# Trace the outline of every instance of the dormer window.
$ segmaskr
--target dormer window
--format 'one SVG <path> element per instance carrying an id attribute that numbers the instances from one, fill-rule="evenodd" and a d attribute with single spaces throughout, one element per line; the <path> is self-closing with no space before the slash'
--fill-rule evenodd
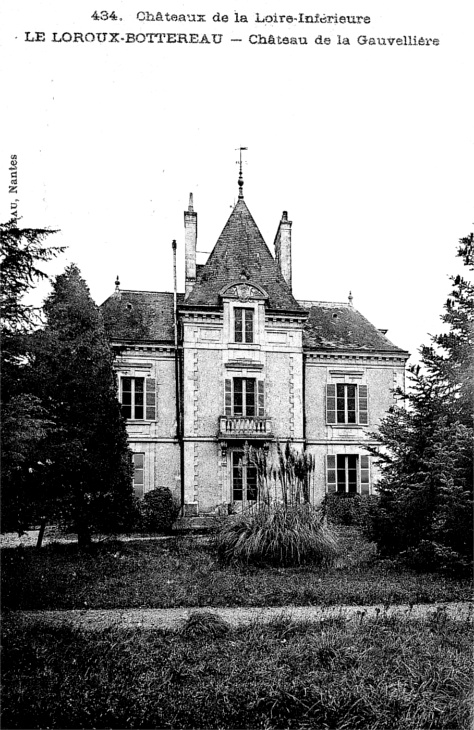
<path id="1" fill-rule="evenodd" d="M 249 308 L 235 307 L 234 310 L 234 341 L 237 343 L 254 343 L 254 310 Z"/>

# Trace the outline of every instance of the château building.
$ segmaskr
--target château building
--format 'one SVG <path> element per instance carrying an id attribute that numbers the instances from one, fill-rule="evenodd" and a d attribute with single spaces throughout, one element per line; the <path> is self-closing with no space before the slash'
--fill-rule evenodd
<path id="1" fill-rule="evenodd" d="M 292 224 L 284 211 L 278 224 L 272 256 L 244 200 L 242 173 L 239 177 L 239 198 L 205 265 L 196 264 L 197 218 L 192 198 L 184 215 L 185 241 L 185 293 L 121 290 L 117 279 L 115 292 L 101 307 L 116 355 L 119 396 L 125 417 L 134 464 L 134 489 L 139 496 L 158 486 L 169 486 L 184 505 L 186 515 L 207 515 L 232 502 L 238 505 L 255 499 L 257 486 L 255 468 L 241 463 L 245 443 L 266 449 L 271 458 L 278 441 L 284 445 L 289 439 L 296 450 L 306 449 L 315 456 L 314 480 L 311 486 L 311 499 L 317 504 L 326 493 L 373 493 L 378 473 L 366 447 L 374 444 L 373 432 L 394 400 L 394 388 L 404 385 L 407 352 L 395 346 L 353 306 L 350 294 L 348 302 L 298 301 L 292 289 Z"/>

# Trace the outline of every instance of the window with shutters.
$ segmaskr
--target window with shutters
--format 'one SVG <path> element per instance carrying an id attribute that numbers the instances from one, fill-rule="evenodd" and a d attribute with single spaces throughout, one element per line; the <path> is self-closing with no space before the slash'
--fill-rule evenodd
<path id="1" fill-rule="evenodd" d="M 236 307 L 234 310 L 234 341 L 237 343 L 254 343 L 254 309 Z"/>
<path id="2" fill-rule="evenodd" d="M 225 415 L 230 416 L 257 416 L 262 417 L 265 415 L 264 394 L 264 382 L 253 378 L 247 378 L 238 377 L 225 380 Z"/>
<path id="3" fill-rule="evenodd" d="M 351 424 L 368 425 L 368 389 L 366 385 L 360 385 L 341 383 L 329 384 L 326 387 L 326 419 L 328 424 Z"/>
<path id="4" fill-rule="evenodd" d="M 370 463 L 369 456 L 365 455 L 348 454 L 326 455 L 326 484 L 328 493 L 337 493 L 341 494 L 352 493 L 357 493 L 365 495 L 370 493 Z"/>
<path id="5" fill-rule="evenodd" d="M 131 420 L 155 420 L 156 414 L 155 392 L 156 388 L 154 378 L 134 377 L 121 377 L 120 397 L 122 408 L 122 412 L 125 418 Z"/>
<path id="6" fill-rule="evenodd" d="M 135 453 L 132 455 L 133 463 L 133 487 L 136 497 L 142 497 L 144 493 L 144 465 L 145 453 Z"/>
<path id="7" fill-rule="evenodd" d="M 232 502 L 247 501 L 255 501 L 257 498 L 257 470 L 255 466 L 249 463 L 245 463 L 243 451 L 233 451 L 231 464 L 232 472 Z"/>

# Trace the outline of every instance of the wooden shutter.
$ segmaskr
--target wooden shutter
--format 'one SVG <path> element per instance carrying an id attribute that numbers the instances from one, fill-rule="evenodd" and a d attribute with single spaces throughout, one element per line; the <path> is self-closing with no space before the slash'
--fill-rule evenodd
<path id="1" fill-rule="evenodd" d="M 326 485 L 328 493 L 336 493 L 337 489 L 336 468 L 336 455 L 326 455 Z"/>
<path id="2" fill-rule="evenodd" d="M 258 382 L 258 417 L 264 417 L 265 413 L 264 392 L 264 381 L 260 380 Z"/>
<path id="3" fill-rule="evenodd" d="M 361 495 L 366 495 L 370 494 L 370 460 L 368 455 L 360 455 L 360 491 Z"/>
<path id="4" fill-rule="evenodd" d="M 133 456 L 133 486 L 136 497 L 143 497 L 144 491 L 144 453 L 134 453 Z"/>
<path id="5" fill-rule="evenodd" d="M 145 378 L 146 388 L 146 411 L 145 416 L 146 420 L 152 420 L 152 421 L 156 419 L 156 382 L 155 378 Z"/>
<path id="6" fill-rule="evenodd" d="M 225 379 L 225 416 L 232 416 L 232 384 L 230 379 Z"/>
<path id="7" fill-rule="evenodd" d="M 336 384 L 328 384 L 326 387 L 326 422 L 330 424 L 336 423 Z"/>
<path id="8" fill-rule="evenodd" d="M 359 424 L 366 425 L 368 424 L 368 387 L 365 385 L 358 385 L 358 396 L 359 418 Z"/>

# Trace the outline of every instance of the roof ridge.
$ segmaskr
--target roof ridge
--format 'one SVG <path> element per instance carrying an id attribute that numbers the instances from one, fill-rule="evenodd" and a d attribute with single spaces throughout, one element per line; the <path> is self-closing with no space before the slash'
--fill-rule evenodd
<path id="1" fill-rule="evenodd" d="M 169 294 L 173 295 L 174 293 L 173 291 L 169 291 L 149 290 L 132 290 L 120 289 L 120 293 L 122 294 L 127 293 L 144 293 L 149 294 L 147 293 L 154 294 Z M 177 296 L 184 294 L 184 292 L 177 292 Z"/>
<path id="2" fill-rule="evenodd" d="M 298 299 L 297 301 L 301 306 L 310 308 L 313 306 L 320 306 L 325 305 L 329 307 L 343 307 L 348 308 L 352 306 L 347 302 L 336 302 L 320 300 L 302 300 Z"/>

